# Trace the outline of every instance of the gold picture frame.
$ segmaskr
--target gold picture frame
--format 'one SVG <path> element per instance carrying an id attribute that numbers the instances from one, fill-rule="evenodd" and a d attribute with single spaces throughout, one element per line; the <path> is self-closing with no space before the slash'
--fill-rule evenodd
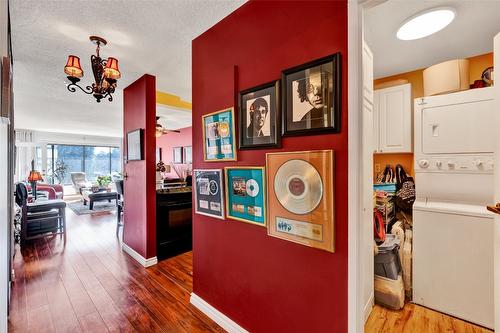
<path id="1" fill-rule="evenodd" d="M 265 167 L 255 166 L 237 166 L 233 167 L 224 167 L 225 188 L 226 218 L 260 226 L 265 228 L 267 225 L 267 198 L 266 175 L 266 171 Z M 243 189 L 246 193 L 242 196 L 234 194 L 233 181 L 236 177 L 241 178 L 248 177 L 250 171 L 257 171 L 260 175 L 260 179 L 253 179 L 257 189 L 257 193 L 253 196 L 250 191 L 255 191 L 255 189 Z M 243 211 L 234 211 L 232 205 L 235 204 L 242 205 Z M 258 215 L 258 208 L 263 208 Z M 252 212 L 250 214 L 250 207 L 253 207 Z M 229 173 L 234 172 L 234 177 Z M 244 184 L 248 185 L 248 181 Z M 262 205 L 261 207 L 257 205 Z"/>
<path id="2" fill-rule="evenodd" d="M 330 252 L 335 252 L 335 213 L 334 204 L 335 196 L 334 192 L 335 184 L 334 173 L 335 167 L 333 150 L 317 150 L 313 151 L 278 152 L 266 154 L 267 187 L 268 191 L 267 200 L 268 213 L 267 224 L 268 235 L 274 237 Z"/>
<path id="3" fill-rule="evenodd" d="M 237 155 L 235 129 L 234 107 L 228 108 L 213 112 L 202 116 L 203 146 L 203 158 L 204 162 L 233 161 L 237 161 Z M 210 155 L 213 158 L 209 158 L 209 150 L 214 150 L 215 146 L 216 153 L 211 152 Z M 209 134 L 210 138 L 207 138 L 207 127 L 210 127 Z M 228 145 L 230 145 L 230 154 L 227 153 Z M 212 118 L 211 122 L 207 123 L 207 119 Z M 219 129 L 221 123 L 223 127 Z M 211 144 L 208 148 L 207 144 Z M 222 150 L 226 149 L 226 153 Z M 229 155 L 229 157 L 225 157 L 225 155 Z"/>

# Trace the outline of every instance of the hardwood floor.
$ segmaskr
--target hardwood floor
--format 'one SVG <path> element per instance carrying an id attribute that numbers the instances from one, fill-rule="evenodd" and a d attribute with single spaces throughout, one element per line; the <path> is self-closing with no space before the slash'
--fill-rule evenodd
<path id="1" fill-rule="evenodd" d="M 119 242 L 115 235 L 116 219 L 115 213 L 104 212 L 99 214 L 78 216 L 67 208 L 67 223 L 68 231 L 66 245 L 59 236 L 38 240 L 27 246 L 21 253 L 18 246 L 14 262 L 16 278 L 12 291 L 11 311 L 9 321 L 9 332 L 90 332 L 94 333 L 107 332 L 225 332 L 220 327 L 188 302 L 192 289 L 192 253 L 187 253 L 168 260 L 161 261 L 158 265 L 145 269 L 120 250 Z"/>
<path id="2" fill-rule="evenodd" d="M 401 311 L 395 311 L 387 309 L 378 305 L 375 305 L 365 325 L 365 333 L 380 333 L 384 332 L 397 333 L 439 333 L 443 332 L 452 333 L 491 333 L 492 331 L 444 314 L 434 311 L 430 309 L 413 304 L 407 303 Z"/>

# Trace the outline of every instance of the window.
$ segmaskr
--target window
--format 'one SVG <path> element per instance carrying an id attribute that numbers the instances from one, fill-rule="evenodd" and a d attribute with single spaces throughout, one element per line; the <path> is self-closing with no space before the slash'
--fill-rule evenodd
<path id="1" fill-rule="evenodd" d="M 88 181 L 95 181 L 98 176 L 104 175 L 108 175 L 121 172 L 120 148 L 116 147 L 88 146 L 70 145 L 59 145 L 51 144 L 47 146 L 47 166 L 48 170 L 47 175 L 49 180 L 53 183 L 59 183 L 67 185 L 71 184 L 71 172 L 85 172 Z"/>

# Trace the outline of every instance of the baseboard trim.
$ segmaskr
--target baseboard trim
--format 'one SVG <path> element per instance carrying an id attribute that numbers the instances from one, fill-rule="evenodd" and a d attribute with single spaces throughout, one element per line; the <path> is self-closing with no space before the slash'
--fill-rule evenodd
<path id="1" fill-rule="evenodd" d="M 229 333 L 250 333 L 235 322 L 215 308 L 200 297 L 194 293 L 191 292 L 190 303 L 197 308 Z"/>
<path id="2" fill-rule="evenodd" d="M 129 255 L 143 266 L 145 267 L 149 267 L 157 264 L 158 261 L 156 256 L 148 259 L 145 258 L 133 249 L 123 242 L 122 243 L 122 251 L 123 251 Z"/>
<path id="3" fill-rule="evenodd" d="M 370 315 L 374 305 L 374 293 L 372 292 L 368 301 L 365 305 L 364 310 L 364 322 L 366 323 Z"/>

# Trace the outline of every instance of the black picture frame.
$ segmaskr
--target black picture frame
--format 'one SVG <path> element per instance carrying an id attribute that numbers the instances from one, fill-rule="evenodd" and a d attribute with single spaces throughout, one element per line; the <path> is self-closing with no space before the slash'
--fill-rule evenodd
<path id="1" fill-rule="evenodd" d="M 144 130 L 141 128 L 127 132 L 127 162 L 132 161 L 138 161 L 144 159 L 143 143 L 144 134 Z"/>
<path id="2" fill-rule="evenodd" d="M 239 133 L 239 149 L 243 150 L 248 149 L 273 148 L 281 148 L 281 115 L 280 80 L 270 82 L 248 89 L 244 90 L 239 93 L 238 121 Z M 268 113 L 260 130 L 264 132 L 264 136 L 254 136 L 249 133 L 250 126 L 249 121 L 250 117 L 248 108 L 251 103 L 259 99 L 268 105 Z"/>
<path id="3" fill-rule="evenodd" d="M 173 147 L 173 151 L 172 149 L 173 155 L 172 160 L 174 164 L 182 164 L 183 162 L 183 147 Z"/>
<path id="4" fill-rule="evenodd" d="M 341 53 L 336 53 L 331 55 L 282 71 L 282 111 L 283 115 L 282 127 L 284 136 L 309 135 L 327 133 L 339 133 L 341 128 Z M 314 71 L 316 80 L 321 80 L 321 92 L 319 103 L 324 104 L 326 99 L 326 112 L 323 111 L 329 118 L 325 127 L 325 117 L 319 117 L 314 112 L 320 112 L 321 108 L 314 107 L 308 96 L 309 83 L 307 82 L 312 75 L 306 71 Z M 301 117 L 300 121 L 294 121 L 294 117 Z M 314 87 L 313 90 L 313 96 L 318 96 Z M 325 94 L 325 92 L 325 81 L 328 89 Z M 331 69 L 331 74 L 327 71 Z"/>
<path id="5" fill-rule="evenodd" d="M 192 164 L 192 146 L 184 146 L 183 149 L 183 153 L 182 157 L 183 161 L 183 164 Z"/>
<path id="6" fill-rule="evenodd" d="M 156 163 L 160 162 L 161 160 L 162 162 L 162 148 L 160 147 L 161 148 L 156 148 Z"/>

